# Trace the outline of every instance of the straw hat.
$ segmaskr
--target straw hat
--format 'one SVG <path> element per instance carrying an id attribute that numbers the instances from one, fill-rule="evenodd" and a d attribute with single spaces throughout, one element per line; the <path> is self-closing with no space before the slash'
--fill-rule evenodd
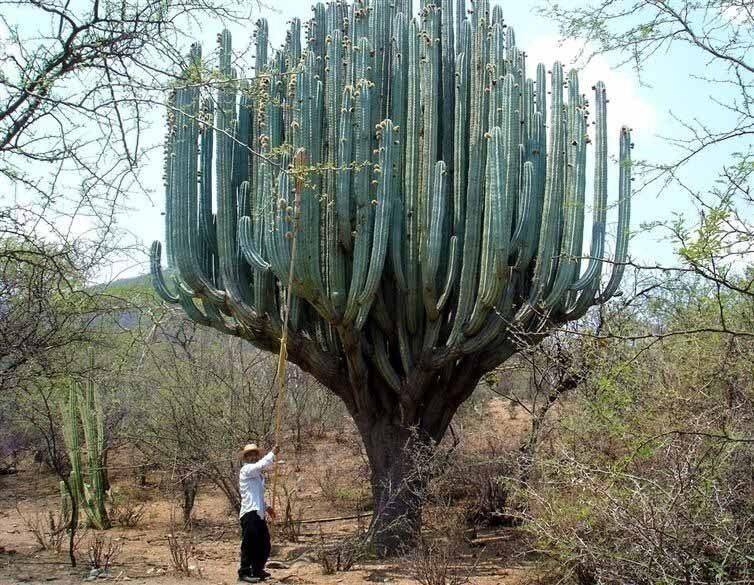
<path id="1" fill-rule="evenodd" d="M 243 459 L 244 456 L 249 453 L 254 453 L 258 455 L 260 451 L 259 447 L 254 443 L 250 443 L 245 445 L 240 453 L 240 457 Z"/>

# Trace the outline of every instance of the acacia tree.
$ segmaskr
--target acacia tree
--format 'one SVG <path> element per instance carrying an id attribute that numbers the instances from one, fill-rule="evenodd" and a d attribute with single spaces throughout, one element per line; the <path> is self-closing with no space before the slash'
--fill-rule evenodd
<path id="1" fill-rule="evenodd" d="M 193 319 L 271 351 L 280 351 L 342 399 L 360 431 L 371 466 L 374 507 L 372 530 L 378 552 L 396 551 L 418 529 L 424 480 L 412 471 L 411 450 L 440 441 L 459 406 L 472 394 L 480 378 L 522 348 L 540 341 L 554 326 L 577 318 L 617 293 L 628 244 L 631 139 L 628 128 L 621 129 L 617 240 L 611 277 L 603 284 L 607 206 L 606 92 L 603 83 L 596 83 L 591 105 L 580 91 L 577 71 L 567 73 L 557 61 L 549 72 L 540 64 L 533 79 L 527 77 L 525 53 L 516 46 L 514 31 L 503 23 L 501 8 L 477 1 L 468 15 L 465 2 L 422 3 L 420 17 L 412 18 L 412 1 L 375 0 L 368 2 L 318 4 L 306 29 L 307 47 L 302 49 L 300 20 L 293 19 L 285 47 L 269 56 L 266 21 L 258 22 L 255 77 L 243 80 L 233 68 L 230 33 L 220 34 L 219 68 L 208 69 L 195 45 L 182 78 L 170 96 L 166 167 L 167 257 L 176 270 L 169 285 L 160 270 L 161 244 L 153 244 L 153 271 L 157 290 L 169 302 L 179 303 Z M 583 261 L 589 107 L 596 111 L 593 223 L 588 261 Z M 216 94 L 199 90 L 209 82 L 217 89 Z"/>

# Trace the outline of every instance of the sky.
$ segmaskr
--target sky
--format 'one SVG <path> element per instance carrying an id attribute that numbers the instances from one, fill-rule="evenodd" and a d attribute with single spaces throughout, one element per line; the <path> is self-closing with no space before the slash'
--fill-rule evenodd
<path id="1" fill-rule="evenodd" d="M 609 151 L 611 156 L 617 156 L 619 127 L 625 124 L 633 128 L 634 158 L 660 161 L 670 159 L 674 153 L 662 137 L 680 134 L 679 125 L 675 117 L 705 120 L 719 116 L 719 107 L 712 105 L 709 85 L 702 87 L 691 75 L 700 64 L 693 61 L 693 51 L 681 47 L 666 55 L 658 55 L 643 72 L 641 84 L 631 68 L 615 68 L 616 58 L 598 56 L 582 67 L 580 75 L 581 87 L 587 89 L 599 80 L 605 82 L 610 102 L 608 106 Z M 583 43 L 571 39 L 561 43 L 556 24 L 537 12 L 538 2 L 505 2 L 503 6 L 506 22 L 515 29 L 517 42 L 528 54 L 529 75 L 533 75 L 536 63 L 540 61 L 548 65 L 557 59 L 569 67 L 580 52 Z M 661 239 L 660 233 L 642 229 L 646 222 L 671 219 L 676 212 L 692 218 L 695 213 L 685 194 L 671 190 L 658 195 L 657 191 L 646 190 L 633 197 L 631 227 L 634 233 L 630 250 L 633 258 L 645 264 L 668 264 L 674 261 L 672 247 Z M 164 227 L 162 185 L 162 150 L 156 149 L 143 170 L 144 184 L 151 188 L 153 192 L 132 197 L 118 218 L 119 227 L 126 235 L 124 241 L 133 242 L 146 249 L 154 239 L 163 239 Z M 289 18 L 296 16 L 306 20 L 311 13 L 312 1 L 275 0 L 272 8 L 258 14 L 268 19 L 272 48 L 282 45 Z M 105 281 L 148 272 L 148 262 L 145 254 L 136 254 L 117 262 L 102 274 L 100 279 Z M 714 153 L 688 169 L 686 179 L 695 185 L 710 184 L 723 158 Z M 194 35 L 208 51 L 214 51 L 216 34 L 223 28 L 222 22 L 204 22 Z M 242 49 L 248 46 L 254 28 L 252 19 L 247 27 L 231 26 L 235 48 Z M 610 165 L 610 201 L 617 199 L 617 162 Z M 155 143 L 161 142 L 164 131 L 158 119 L 145 138 Z M 608 217 L 614 229 L 617 214 L 612 209 Z M 591 189 L 587 193 L 587 201 L 591 200 Z M 584 237 L 590 238 L 588 228 Z"/>

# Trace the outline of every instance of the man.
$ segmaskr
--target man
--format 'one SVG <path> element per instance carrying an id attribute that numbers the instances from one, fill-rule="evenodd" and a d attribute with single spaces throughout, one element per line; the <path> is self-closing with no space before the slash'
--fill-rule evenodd
<path id="1" fill-rule="evenodd" d="M 265 506 L 264 494 L 265 490 L 265 479 L 262 471 L 274 462 L 277 446 L 260 459 L 260 449 L 254 443 L 245 445 L 241 453 L 242 465 L 239 476 L 240 493 L 241 497 L 240 522 L 242 535 L 240 567 L 238 573 L 239 581 L 254 583 L 260 582 L 271 575 L 264 570 L 271 549 L 270 536 L 265 517 L 265 512 L 269 512 L 270 516 L 274 519 L 274 510 Z"/>

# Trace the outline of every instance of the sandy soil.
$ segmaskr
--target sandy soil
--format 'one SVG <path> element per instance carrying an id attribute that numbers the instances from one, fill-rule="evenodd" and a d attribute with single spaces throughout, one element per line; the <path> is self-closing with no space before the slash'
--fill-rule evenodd
<path id="1" fill-rule="evenodd" d="M 106 536 L 122 547 L 107 578 L 98 578 L 99 582 L 121 582 L 169 585 L 196 583 L 235 584 L 238 543 L 238 522 L 228 511 L 224 496 L 203 485 L 194 510 L 195 519 L 191 537 L 195 544 L 193 565 L 201 570 L 201 577 L 186 577 L 173 573 L 167 536 L 171 530 L 171 510 L 178 514 L 176 504 L 165 497 L 157 485 L 162 478 L 153 473 L 146 488 L 137 488 L 129 470 L 111 470 L 111 483 L 144 502 L 145 513 L 140 525 L 130 529 L 116 527 L 106 532 Z M 78 555 L 80 567 L 73 569 L 69 567 L 66 550 L 58 554 L 40 549 L 20 514 L 28 518 L 59 510 L 59 493 L 56 479 L 37 464 L 30 463 L 15 475 L 0 477 L 0 583 L 51 583 L 64 585 L 82 582 L 89 574 L 86 550 L 93 533 L 84 534 Z M 290 490 L 296 488 L 296 503 L 306 520 L 337 517 L 356 513 L 363 500 L 359 478 L 366 482 L 366 470 L 354 436 L 342 432 L 315 441 L 309 453 L 283 455 L 286 460 L 284 481 Z M 325 584 L 387 583 L 405 585 L 419 583 L 411 577 L 411 563 L 406 558 L 388 563 L 366 562 L 349 571 L 326 576 L 315 558 L 317 546 L 357 530 L 357 519 L 336 522 L 304 524 L 299 543 L 285 542 L 279 534 L 274 540 L 272 559 L 283 562 L 287 568 L 271 569 L 276 581 L 292 585 Z M 483 585 L 525 583 L 533 574 L 532 565 L 521 561 L 521 535 L 513 528 L 479 533 L 493 539 L 487 545 L 466 548 L 458 559 L 457 572 L 469 577 L 468 583 Z M 512 442 L 526 427 L 526 419 L 520 415 L 511 420 L 510 412 L 500 401 L 493 401 L 485 409 L 482 419 L 501 423 L 479 427 L 503 429 Z M 340 501 L 323 497 L 323 481 L 337 481 L 348 477 L 349 488 L 343 488 Z M 475 442 L 485 443 L 484 433 L 472 433 Z"/>

